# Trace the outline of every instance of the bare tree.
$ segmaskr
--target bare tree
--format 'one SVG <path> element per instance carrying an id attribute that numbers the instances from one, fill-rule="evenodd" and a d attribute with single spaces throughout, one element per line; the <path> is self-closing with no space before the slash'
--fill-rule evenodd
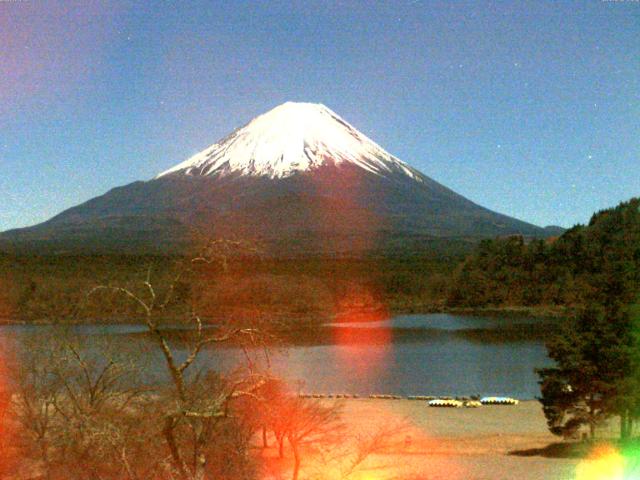
<path id="1" fill-rule="evenodd" d="M 243 247 L 243 242 L 216 240 L 208 243 L 198 255 L 182 264 L 177 270 L 176 275 L 162 293 L 152 283 L 152 269 L 148 270 L 140 292 L 121 286 L 102 285 L 94 288 L 88 293 L 88 299 L 101 292 L 110 291 L 123 296 L 139 307 L 145 326 L 161 350 L 172 385 L 171 394 L 164 399 L 162 433 L 170 454 L 172 468 L 177 476 L 186 480 L 203 480 L 207 475 L 207 449 L 221 420 L 228 417 L 230 402 L 241 395 L 252 395 L 260 383 L 260 377 L 252 372 L 250 364 L 248 374 L 242 378 L 233 380 L 213 395 L 209 392 L 203 392 L 201 382 L 191 380 L 188 374 L 202 350 L 209 346 L 240 339 L 255 344 L 260 332 L 251 326 L 230 324 L 220 325 L 216 328 L 206 328 L 200 315 L 193 304 L 186 314 L 186 323 L 191 326 L 193 333 L 188 340 L 186 356 L 180 360 L 179 352 L 170 344 L 169 333 L 161 327 L 172 306 L 178 289 L 185 281 L 197 283 L 203 276 L 199 266 L 217 265 L 223 270 L 227 269 L 231 249 Z"/>
<path id="2" fill-rule="evenodd" d="M 292 449 L 294 460 L 294 466 L 291 480 L 298 480 L 302 459 L 303 452 L 302 448 L 306 445 L 320 446 L 333 445 L 343 439 L 344 427 L 340 417 L 341 405 L 337 403 L 326 405 L 318 401 L 300 398 L 296 396 L 289 399 L 282 414 L 288 419 L 288 425 L 286 429 L 286 437 Z"/>
<path id="3" fill-rule="evenodd" d="M 288 424 L 288 419 L 285 413 L 291 395 L 285 382 L 276 378 L 268 378 L 263 384 L 257 392 L 257 402 L 255 402 L 258 413 L 257 423 L 259 424 L 262 436 L 262 442 L 263 448 L 268 448 L 268 432 L 270 431 L 275 438 L 278 448 L 279 458 L 284 458 L 284 448 Z"/>
<path id="4" fill-rule="evenodd" d="M 0 385 L 0 479 L 5 478 L 5 476 L 15 471 L 16 463 L 14 430 L 10 416 L 10 404 L 11 392 L 2 385 Z"/>
<path id="5" fill-rule="evenodd" d="M 30 353 L 23 356 L 18 363 L 19 371 L 17 375 L 16 392 L 13 402 L 13 410 L 21 427 L 21 433 L 25 436 L 26 443 L 25 454 L 30 454 L 42 462 L 42 466 L 45 479 L 51 479 L 52 471 L 52 451 L 54 442 L 53 437 L 56 426 L 56 413 L 55 406 L 61 393 L 61 387 L 56 371 L 58 359 L 54 351 L 56 346 L 49 344 L 54 348 L 43 350 L 34 347 L 41 342 L 44 336 L 35 336 L 26 340 L 22 348 Z"/>
<path id="6" fill-rule="evenodd" d="M 150 415 L 140 416 L 150 402 L 145 388 L 140 387 L 135 377 L 137 366 L 118 346 L 118 351 L 51 329 L 47 334 L 36 335 L 25 340 L 16 378 L 17 389 L 13 404 L 13 410 L 20 425 L 23 448 L 22 457 L 36 462 L 46 479 L 65 478 L 86 478 L 90 476 L 102 478 L 144 478 L 154 469 L 158 469 L 158 461 L 131 462 L 142 450 L 151 446 L 145 432 Z"/>
<path id="7" fill-rule="evenodd" d="M 98 285 L 87 294 L 87 300 L 98 303 L 102 297 L 117 307 L 125 303 L 116 298 L 126 298 L 141 316 L 143 326 L 163 359 L 169 381 L 149 388 L 137 376 L 141 367 L 139 360 L 121 353 L 122 343 L 100 350 L 73 337 L 34 338 L 35 343 L 47 344 L 47 348 L 25 348 L 27 354 L 21 364 L 19 390 L 14 403 L 27 449 L 46 479 L 81 478 L 141 480 L 146 478 L 192 480 L 211 478 L 251 478 L 256 473 L 249 449 L 251 441 L 261 426 L 266 446 L 266 427 L 275 434 L 282 456 L 288 443 L 294 460 L 293 480 L 298 480 L 303 460 L 319 455 L 323 458 L 341 459 L 345 478 L 361 466 L 370 453 L 376 451 L 381 443 L 378 438 L 361 438 L 350 443 L 350 449 L 343 448 L 348 439 L 342 422 L 340 405 L 303 399 L 291 393 L 284 383 L 262 373 L 257 369 L 249 347 L 266 346 L 262 317 L 246 318 L 241 321 L 217 321 L 202 315 L 212 271 L 228 269 L 229 248 L 240 246 L 237 242 L 214 241 L 193 258 L 183 261 L 166 284 L 154 280 L 151 268 L 138 285 Z M 244 352 L 247 362 L 231 373 L 223 373 L 216 368 L 200 369 L 199 361 L 206 350 L 229 342 Z M 172 328 L 176 323 L 185 327 L 178 332 Z"/>
<path id="8" fill-rule="evenodd" d="M 367 472 L 375 470 L 375 478 L 384 479 L 394 479 L 394 465 L 381 461 L 380 457 L 403 449 L 405 444 L 407 427 L 405 423 L 401 422 L 382 425 L 370 432 L 360 432 L 355 434 L 347 429 L 340 437 L 340 441 L 325 445 L 323 449 L 316 445 L 316 455 L 306 478 L 312 480 L 347 480 L 351 478 L 367 478 Z"/>
<path id="9" fill-rule="evenodd" d="M 310 478 L 346 480 L 370 468 L 372 456 L 388 453 L 402 444 L 406 431 L 406 426 L 402 423 L 384 425 L 372 432 L 360 432 L 354 435 L 348 428 L 342 417 L 342 403 L 316 400 L 286 393 L 285 386 L 281 384 L 276 387 L 265 412 L 272 430 L 277 440 L 280 458 L 284 457 L 284 440 L 289 444 L 293 458 L 292 480 L 299 480 L 303 460 L 309 459 L 310 469 L 306 476 Z M 379 476 L 387 465 L 375 465 Z M 319 474 L 313 475 L 314 470 L 318 470 Z"/>

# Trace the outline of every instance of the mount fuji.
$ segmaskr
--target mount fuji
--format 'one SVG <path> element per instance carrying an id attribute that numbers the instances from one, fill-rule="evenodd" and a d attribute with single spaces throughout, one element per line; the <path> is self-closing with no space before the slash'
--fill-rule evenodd
<path id="1" fill-rule="evenodd" d="M 156 178 L 174 174 L 209 176 L 221 176 L 236 173 L 242 175 L 275 179 L 289 177 L 299 172 L 309 172 L 325 166 L 356 166 L 370 173 L 380 176 L 390 176 L 398 172 L 421 182 L 421 175 L 399 160 L 392 156 L 324 105 L 287 102 L 260 116 L 222 140 L 189 159 L 160 174 Z"/>
<path id="2" fill-rule="evenodd" d="M 458 240 L 473 242 L 483 238 L 515 234 L 537 237 L 548 236 L 543 228 L 483 208 L 426 176 L 390 154 L 328 108 L 319 104 L 287 102 L 258 117 L 205 150 L 146 181 L 139 181 L 117 188 L 70 209 L 36 226 L 0 233 L 0 247 L 7 249 L 37 248 L 58 251 L 94 251 L 158 252 L 179 251 L 203 238 L 222 237 L 238 238 L 262 243 L 273 255 L 359 255 L 377 251 L 402 250 L 409 245 Z"/>

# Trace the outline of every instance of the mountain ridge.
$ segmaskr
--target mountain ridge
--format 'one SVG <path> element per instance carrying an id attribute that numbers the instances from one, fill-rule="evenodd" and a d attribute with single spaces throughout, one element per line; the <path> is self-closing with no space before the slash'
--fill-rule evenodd
<path id="1" fill-rule="evenodd" d="M 446 241 L 453 238 L 469 241 L 515 234 L 531 237 L 550 236 L 543 228 L 486 209 L 430 178 L 393 156 L 326 107 L 316 104 L 299 104 L 289 102 L 272 109 L 196 155 L 148 180 L 119 187 L 63 212 L 36 226 L 0 233 L 0 246 L 15 248 L 30 244 L 37 249 L 49 245 L 98 251 L 106 248 L 144 250 L 148 248 L 171 250 L 194 243 L 201 237 L 230 237 L 265 243 L 271 254 L 365 255 L 374 252 L 402 250 L 403 243 L 415 245 L 417 239 Z"/>

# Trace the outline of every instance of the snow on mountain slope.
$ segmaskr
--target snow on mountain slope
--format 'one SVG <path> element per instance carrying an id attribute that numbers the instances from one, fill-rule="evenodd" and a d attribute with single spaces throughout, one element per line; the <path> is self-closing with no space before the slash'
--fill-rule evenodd
<path id="1" fill-rule="evenodd" d="M 320 104 L 287 102 L 256 118 L 224 139 L 181 163 L 159 174 L 156 178 L 174 174 L 183 174 L 195 176 L 222 176 L 234 173 L 243 175 L 282 178 L 288 177 L 299 171 L 308 171 L 327 164 L 351 163 L 380 176 L 400 173 L 420 182 L 424 179 L 420 173 L 391 155 L 328 108 Z"/>

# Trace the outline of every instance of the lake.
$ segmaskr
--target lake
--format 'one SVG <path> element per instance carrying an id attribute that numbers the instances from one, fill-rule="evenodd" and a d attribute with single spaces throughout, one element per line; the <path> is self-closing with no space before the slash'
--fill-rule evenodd
<path id="1" fill-rule="evenodd" d="M 551 365 L 542 340 L 548 321 L 532 318 L 481 317 L 446 314 L 401 315 L 379 322 L 329 324 L 332 339 L 319 345 L 298 345 L 270 352 L 268 360 L 260 351 L 253 351 L 251 355 L 265 367 L 293 382 L 303 382 L 302 390 L 311 393 L 348 393 L 363 396 L 371 394 L 424 395 L 507 395 L 522 399 L 533 399 L 539 392 L 534 368 Z M 81 325 L 72 327 L 88 344 L 106 337 L 141 355 L 146 377 L 151 380 L 165 375 L 162 355 L 149 338 L 138 334 L 145 331 L 143 325 L 113 325 Z M 197 368 L 233 369 L 245 356 L 241 349 L 203 350 Z M 0 326 L 0 338 L 28 337 L 49 327 L 17 325 Z"/>

